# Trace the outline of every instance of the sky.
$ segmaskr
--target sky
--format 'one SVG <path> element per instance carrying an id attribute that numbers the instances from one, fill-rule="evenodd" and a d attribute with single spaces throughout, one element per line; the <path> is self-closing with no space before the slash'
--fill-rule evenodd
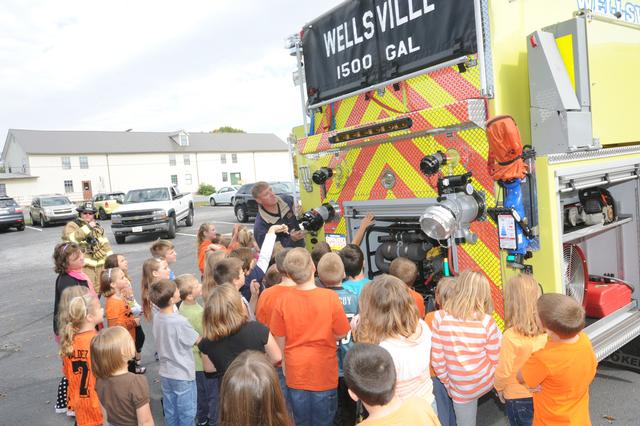
<path id="1" fill-rule="evenodd" d="M 299 31 L 303 25 L 342 2 L 338 0 L 315 1 L 275 0 L 264 1 L 194 0 L 171 1 L 159 0 L 111 0 L 107 2 L 91 0 L 2 0 L 0 7 L 0 150 L 10 128 L 46 130 L 172 131 L 182 129 L 193 132 L 208 131 L 223 126 L 232 126 L 250 132 L 273 133 L 285 140 L 292 127 L 303 123 L 299 89 L 293 85 L 292 73 L 296 67 L 295 60 L 284 47 L 286 37 Z"/>

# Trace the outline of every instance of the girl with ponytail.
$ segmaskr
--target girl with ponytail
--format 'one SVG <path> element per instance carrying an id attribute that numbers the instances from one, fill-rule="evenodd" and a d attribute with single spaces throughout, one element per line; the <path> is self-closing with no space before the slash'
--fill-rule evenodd
<path id="1" fill-rule="evenodd" d="M 104 421 L 100 403 L 95 390 L 95 378 L 91 370 L 90 347 L 91 341 L 96 334 L 96 326 L 103 322 L 104 313 L 97 298 L 92 293 L 70 299 L 66 316 L 66 322 L 60 330 L 60 354 L 63 358 L 64 372 L 69 381 L 68 392 L 69 405 L 75 412 L 77 426 L 93 426 L 102 425 Z"/>

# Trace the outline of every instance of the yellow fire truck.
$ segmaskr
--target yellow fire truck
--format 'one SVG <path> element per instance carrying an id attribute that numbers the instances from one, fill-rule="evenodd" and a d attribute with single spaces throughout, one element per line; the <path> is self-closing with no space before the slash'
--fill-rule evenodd
<path id="1" fill-rule="evenodd" d="M 377 217 L 361 244 L 370 277 L 385 271 L 393 257 L 406 256 L 417 262 L 421 275 L 416 287 L 428 297 L 439 277 L 471 268 L 482 271 L 492 283 L 496 322 L 505 325 L 501 286 L 512 273 L 533 272 L 545 292 L 568 293 L 583 303 L 591 317 L 587 328 L 599 361 L 640 334 L 637 286 L 640 282 L 640 125 L 640 3 L 636 0 L 599 1 L 591 0 L 365 0 L 344 2 L 306 25 L 289 40 L 299 68 L 294 75 L 302 93 L 304 126 L 296 129 L 295 153 L 308 247 L 323 239 L 336 249 L 350 242 L 364 216 L 370 211 Z M 525 174 L 517 179 L 497 179 L 491 170 L 496 161 L 487 124 L 499 116 L 511 116 L 517 124 L 524 148 L 513 160 L 523 162 Z"/>

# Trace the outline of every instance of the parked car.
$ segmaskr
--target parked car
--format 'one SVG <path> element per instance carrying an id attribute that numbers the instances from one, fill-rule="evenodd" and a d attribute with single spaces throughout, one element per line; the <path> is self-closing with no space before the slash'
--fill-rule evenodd
<path id="1" fill-rule="evenodd" d="M 125 242 L 126 236 L 139 234 L 158 233 L 164 234 L 166 238 L 173 239 L 176 235 L 176 230 L 179 222 L 184 220 L 186 226 L 192 226 L 194 219 L 194 208 L 191 194 L 180 193 L 175 186 L 138 189 L 129 191 L 124 200 L 124 204 L 115 212 L 111 216 L 111 227 L 117 243 L 121 244 Z"/>
<path id="2" fill-rule="evenodd" d="M 102 219 L 108 219 L 114 211 L 124 203 L 125 193 L 121 192 L 114 192 L 110 193 L 102 193 L 96 194 L 93 198 L 93 202 L 95 207 L 97 211 L 97 218 Z"/>
<path id="3" fill-rule="evenodd" d="M 233 197 L 237 191 L 240 187 L 240 185 L 234 185 L 230 186 L 226 186 L 221 188 L 216 192 L 210 195 L 209 200 L 209 204 L 212 206 L 223 204 L 233 205 L 232 204 Z"/>
<path id="4" fill-rule="evenodd" d="M 234 207 L 234 211 L 237 221 L 243 223 L 248 221 L 250 217 L 255 217 L 258 213 L 258 207 L 257 203 L 250 193 L 255 183 L 251 183 L 243 185 L 239 188 L 233 197 L 232 203 Z M 280 182 L 269 182 L 274 192 L 278 195 L 289 195 L 293 196 L 294 191 L 297 193 L 295 186 L 292 182 Z"/>
<path id="5" fill-rule="evenodd" d="M 0 196 L 0 229 L 4 229 L 14 227 L 19 231 L 24 231 L 25 225 L 23 214 L 23 210 L 18 205 L 13 198 L 6 196 Z"/>
<path id="6" fill-rule="evenodd" d="M 33 198 L 29 214 L 33 224 L 38 224 L 43 228 L 51 223 L 67 222 L 74 219 L 78 216 L 75 205 L 65 196 L 61 194 L 54 194 L 50 195 L 41 195 Z"/>

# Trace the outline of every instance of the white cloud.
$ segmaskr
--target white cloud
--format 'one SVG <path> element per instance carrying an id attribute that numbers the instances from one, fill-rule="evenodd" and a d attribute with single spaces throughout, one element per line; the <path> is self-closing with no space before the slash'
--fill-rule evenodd
<path id="1" fill-rule="evenodd" d="M 257 132 L 273 132 L 284 139 L 291 128 L 302 121 L 298 89 L 293 86 L 291 75 L 296 63 L 283 47 L 284 38 L 310 20 L 339 3 L 335 0 L 321 4 L 289 0 L 259 1 L 186 0 L 181 2 L 143 0 L 98 2 L 82 0 L 4 0 L 0 6 L 0 126 L 0 134 L 6 135 L 7 128 L 54 129 L 166 131 L 184 128 L 191 131 L 206 131 L 226 124 Z"/>

